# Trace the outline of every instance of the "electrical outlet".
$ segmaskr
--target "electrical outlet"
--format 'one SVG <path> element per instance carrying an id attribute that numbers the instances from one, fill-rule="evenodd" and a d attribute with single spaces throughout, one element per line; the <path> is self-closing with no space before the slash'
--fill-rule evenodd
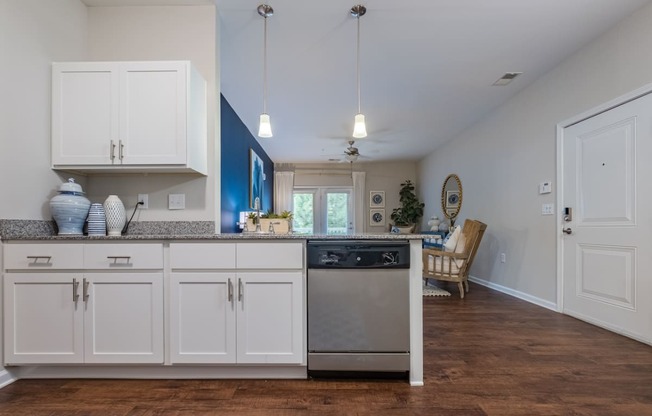
<path id="1" fill-rule="evenodd" d="M 169 210 L 181 210 L 185 209 L 185 194 L 169 194 L 168 207 Z"/>
<path id="2" fill-rule="evenodd" d="M 148 209 L 148 194 L 138 194 L 138 197 L 137 202 L 142 202 L 142 205 L 140 205 L 140 209 Z"/>
<path id="3" fill-rule="evenodd" d="M 542 208 L 541 215 L 554 215 L 554 204 L 550 203 L 544 203 L 546 204 L 542 204 Z"/>
<path id="4" fill-rule="evenodd" d="M 505 253 L 501 253 L 500 255 L 500 259 L 501 263 L 505 263 L 506 261 L 506 255 Z"/>

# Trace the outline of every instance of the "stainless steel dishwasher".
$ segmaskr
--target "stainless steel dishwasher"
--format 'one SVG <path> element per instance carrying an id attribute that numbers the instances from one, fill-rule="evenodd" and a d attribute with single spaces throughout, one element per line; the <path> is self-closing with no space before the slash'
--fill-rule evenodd
<path id="1" fill-rule="evenodd" d="M 405 372 L 409 370 L 409 283 L 410 251 L 408 242 L 387 241 L 339 240 L 311 240 L 307 242 L 308 342 L 308 371 L 371 372 Z"/>

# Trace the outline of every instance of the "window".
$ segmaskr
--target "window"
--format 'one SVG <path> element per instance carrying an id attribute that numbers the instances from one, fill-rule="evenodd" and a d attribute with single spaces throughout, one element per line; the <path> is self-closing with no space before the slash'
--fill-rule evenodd
<path id="1" fill-rule="evenodd" d="M 352 201 L 352 188 L 323 188 L 295 188 L 293 195 L 293 231 L 302 234 L 318 234 L 341 235 L 350 233 L 353 229 Z"/>

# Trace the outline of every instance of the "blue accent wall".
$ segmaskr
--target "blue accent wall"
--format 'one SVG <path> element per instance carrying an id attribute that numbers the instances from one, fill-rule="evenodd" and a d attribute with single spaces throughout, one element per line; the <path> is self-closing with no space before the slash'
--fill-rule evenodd
<path id="1" fill-rule="evenodd" d="M 273 163 L 256 139 L 247 128 L 228 102 L 221 94 L 221 229 L 221 233 L 235 233 L 241 231 L 237 225 L 239 218 L 239 212 L 250 210 L 249 191 L 249 178 L 250 148 L 263 160 L 266 179 L 264 183 L 261 212 L 273 209 L 274 170 Z"/>

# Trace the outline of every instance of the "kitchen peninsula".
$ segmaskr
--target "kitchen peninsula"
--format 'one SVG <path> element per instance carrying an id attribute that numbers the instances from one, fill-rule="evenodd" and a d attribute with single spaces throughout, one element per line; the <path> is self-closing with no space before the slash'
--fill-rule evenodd
<path id="1" fill-rule="evenodd" d="M 421 241 L 428 236 L 416 234 L 311 235 L 279 234 L 214 234 L 212 222 L 143 224 L 134 223 L 128 235 L 118 237 L 56 236 L 49 221 L 0 220 L 4 298 L 4 364 L 14 378 L 303 378 L 307 378 L 307 352 L 306 243 L 312 240 L 382 240 L 409 241 L 410 262 L 409 289 L 410 385 L 423 386 L 422 300 L 421 295 Z"/>

